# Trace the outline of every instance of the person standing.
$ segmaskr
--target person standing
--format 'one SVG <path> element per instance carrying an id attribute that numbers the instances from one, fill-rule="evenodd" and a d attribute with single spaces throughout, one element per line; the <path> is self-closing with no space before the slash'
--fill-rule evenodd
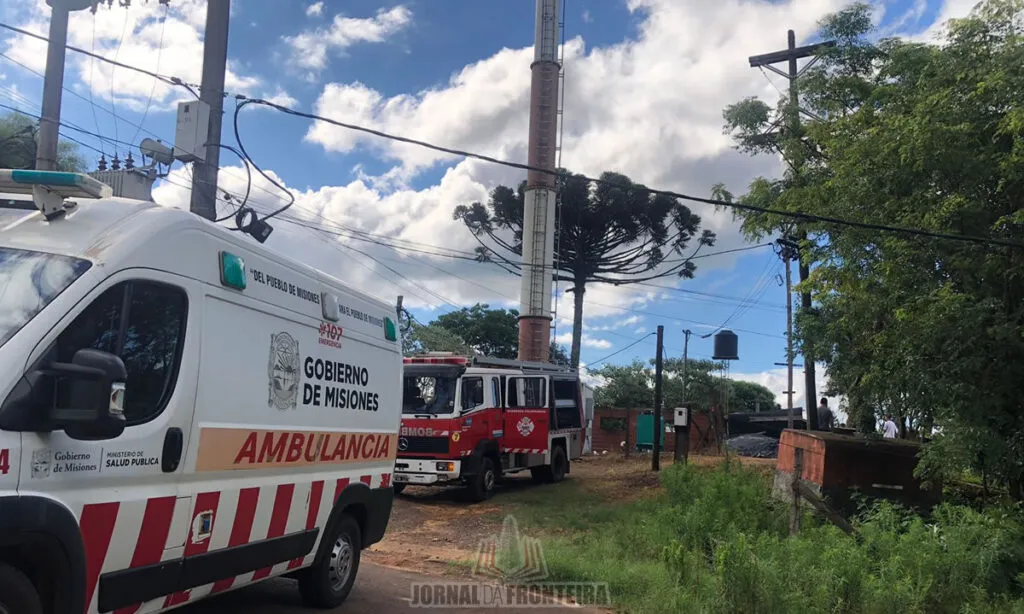
<path id="1" fill-rule="evenodd" d="M 828 399 L 822 396 L 817 410 L 818 426 L 820 431 L 830 431 L 833 429 L 835 416 L 828 406 Z"/>
<path id="2" fill-rule="evenodd" d="M 892 419 L 891 416 L 885 415 L 883 423 L 883 438 L 897 438 L 898 434 L 898 428 L 896 424 Z"/>

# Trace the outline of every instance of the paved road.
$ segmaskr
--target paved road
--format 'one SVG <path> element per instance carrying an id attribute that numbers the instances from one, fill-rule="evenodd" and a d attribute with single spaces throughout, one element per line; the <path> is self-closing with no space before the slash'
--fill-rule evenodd
<path id="1" fill-rule="evenodd" d="M 359 573 L 354 589 L 343 606 L 330 612 L 337 614 L 386 614 L 409 612 L 443 612 L 448 611 L 470 614 L 521 613 L 525 614 L 566 613 L 596 614 L 603 611 L 587 608 L 562 607 L 544 608 L 534 607 L 517 609 L 508 607 L 475 609 L 463 607 L 449 609 L 412 607 L 410 603 L 412 582 L 445 582 L 443 578 L 396 570 L 363 561 L 360 566 Z M 182 614 L 307 614 L 312 611 L 302 607 L 294 581 L 283 579 L 274 579 L 251 587 L 242 589 L 177 610 Z"/>

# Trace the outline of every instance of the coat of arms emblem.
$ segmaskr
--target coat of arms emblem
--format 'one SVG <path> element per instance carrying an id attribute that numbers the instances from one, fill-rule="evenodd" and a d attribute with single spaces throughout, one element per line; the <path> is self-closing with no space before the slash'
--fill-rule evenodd
<path id="1" fill-rule="evenodd" d="M 271 335 L 270 351 L 268 365 L 269 392 L 268 405 L 275 407 L 280 410 L 293 409 L 297 406 L 299 375 L 299 350 L 297 340 L 285 332 Z"/>

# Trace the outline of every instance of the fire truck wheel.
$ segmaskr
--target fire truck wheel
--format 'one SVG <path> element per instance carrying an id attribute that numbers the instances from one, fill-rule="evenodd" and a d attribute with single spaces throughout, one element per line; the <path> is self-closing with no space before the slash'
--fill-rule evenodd
<path id="1" fill-rule="evenodd" d="M 362 541 L 360 527 L 354 518 L 346 514 L 342 514 L 324 536 L 319 553 L 311 567 L 303 570 L 298 576 L 300 593 L 306 607 L 325 609 L 337 607 L 345 601 L 353 586 L 359 567 Z"/>
<path id="2" fill-rule="evenodd" d="M 468 484 L 471 497 L 474 501 L 479 502 L 489 499 L 493 494 L 494 488 L 497 478 L 494 463 L 491 458 L 485 456 L 481 460 L 479 471 Z"/>
<path id="3" fill-rule="evenodd" d="M 551 480 L 554 484 L 563 480 L 568 471 L 568 460 L 564 448 L 560 446 L 556 446 L 553 451 L 551 469 Z"/>
<path id="4" fill-rule="evenodd" d="M 539 484 L 560 482 L 566 474 L 568 469 L 568 461 L 563 447 L 559 446 L 555 446 L 552 451 L 551 464 L 538 467 L 531 468 L 531 475 L 535 483 Z"/>
<path id="5" fill-rule="evenodd" d="M 43 608 L 39 594 L 30 579 L 23 573 L 17 569 L 6 564 L 0 563 L 0 614 L 43 614 Z"/>
<path id="6" fill-rule="evenodd" d="M 397 495 L 401 494 L 404 490 L 406 486 L 406 484 L 402 483 L 393 483 L 393 490 L 395 495 Z"/>

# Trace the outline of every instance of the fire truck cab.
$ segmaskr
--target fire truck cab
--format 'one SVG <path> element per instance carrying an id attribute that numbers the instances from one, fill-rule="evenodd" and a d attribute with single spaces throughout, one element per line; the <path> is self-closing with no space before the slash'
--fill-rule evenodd
<path id="1" fill-rule="evenodd" d="M 536 482 L 559 482 L 570 471 L 570 461 L 582 456 L 584 439 L 584 396 L 578 372 L 557 365 L 481 357 L 471 358 L 436 352 L 404 359 L 403 410 L 393 484 L 397 493 L 407 485 L 432 485 L 461 483 L 467 487 L 473 500 L 481 501 L 491 497 L 496 482 L 505 476 L 529 470 Z"/>

